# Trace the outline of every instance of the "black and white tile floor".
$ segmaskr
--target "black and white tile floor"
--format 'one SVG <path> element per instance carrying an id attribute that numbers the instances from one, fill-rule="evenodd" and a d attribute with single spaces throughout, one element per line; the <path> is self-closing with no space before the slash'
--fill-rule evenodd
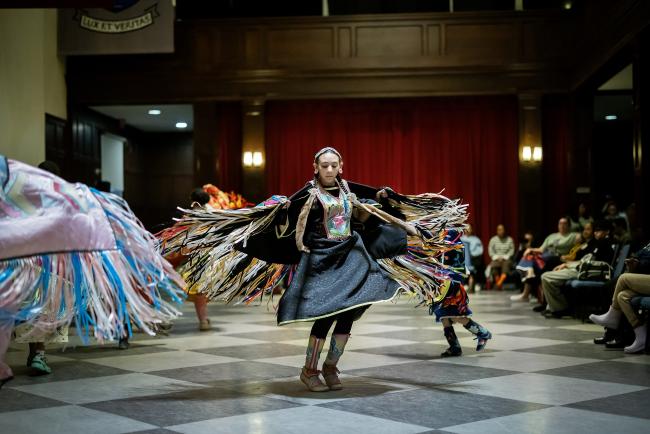
<path id="1" fill-rule="evenodd" d="M 406 301 L 373 306 L 357 324 L 341 364 L 345 389 L 338 392 L 308 393 L 297 377 L 304 360 L 304 348 L 311 323 L 278 328 L 266 304 L 251 307 L 210 304 L 214 331 L 199 333 L 191 304 L 184 307 L 185 316 L 176 323 L 169 336 L 150 338 L 137 334 L 129 350 L 119 352 L 114 345 L 53 349 L 47 354 L 54 374 L 30 378 L 24 365 L 26 357 L 24 345 L 13 345 L 7 356 L 17 378 L 0 391 L 0 433 L 50 433 L 256 433 L 356 433 L 554 433 L 650 433 L 650 357 L 643 355 L 626 356 L 619 350 L 607 350 L 590 342 L 601 333 L 601 328 L 573 320 L 543 319 L 526 304 L 509 302 L 507 293 L 482 293 L 470 297 L 476 320 L 487 326 L 495 335 L 483 354 L 474 352 L 475 343 L 463 327 L 456 327 L 466 354 L 462 358 L 440 359 L 438 354 L 446 348 L 440 324 L 434 324 L 426 310 Z"/>

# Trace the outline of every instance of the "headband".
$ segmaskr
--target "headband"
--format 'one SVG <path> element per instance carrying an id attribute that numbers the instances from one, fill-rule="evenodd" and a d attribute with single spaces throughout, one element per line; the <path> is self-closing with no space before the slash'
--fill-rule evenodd
<path id="1" fill-rule="evenodd" d="M 327 153 L 333 153 L 338 156 L 341 161 L 342 161 L 342 157 L 340 153 L 335 149 L 331 147 L 326 147 L 324 148 L 323 148 L 315 154 L 314 159 L 315 162 L 317 162 L 319 157 L 324 154 Z"/>

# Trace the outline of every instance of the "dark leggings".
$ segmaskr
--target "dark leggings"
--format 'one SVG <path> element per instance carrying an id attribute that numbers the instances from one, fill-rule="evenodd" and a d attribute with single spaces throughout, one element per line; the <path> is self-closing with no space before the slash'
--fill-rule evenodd
<path id="1" fill-rule="evenodd" d="M 313 325 L 311 331 L 311 335 L 315 336 L 320 339 L 325 339 L 334 321 L 336 321 L 336 325 L 332 334 L 350 334 L 350 333 L 354 320 L 358 319 L 365 310 L 365 306 L 364 308 L 350 310 L 345 312 L 316 320 Z"/>

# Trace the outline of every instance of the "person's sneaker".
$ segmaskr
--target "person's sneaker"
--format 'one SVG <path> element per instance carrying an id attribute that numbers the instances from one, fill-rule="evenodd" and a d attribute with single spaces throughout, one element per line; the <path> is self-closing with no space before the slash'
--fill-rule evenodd
<path id="1" fill-rule="evenodd" d="M 160 335 L 169 336 L 169 332 L 171 331 L 173 327 L 173 323 L 161 323 L 157 325 L 155 329 L 155 333 Z"/>
<path id="2" fill-rule="evenodd" d="M 622 340 L 617 338 L 605 343 L 605 347 L 608 349 L 622 349 L 628 345 Z"/>
<path id="3" fill-rule="evenodd" d="M 546 304 L 540 304 L 542 305 L 535 306 L 533 309 L 534 312 L 538 312 L 540 313 L 545 311 L 546 309 Z"/>
<path id="4" fill-rule="evenodd" d="M 38 351 L 32 356 L 28 360 L 27 364 L 32 370 L 31 374 L 35 376 L 42 375 L 46 375 L 52 373 L 51 369 L 47 363 L 46 357 L 44 352 Z"/>
<path id="5" fill-rule="evenodd" d="M 475 339 L 477 340 L 477 346 L 476 351 L 481 351 L 484 349 L 486 345 L 488 340 L 492 338 L 492 333 L 487 330 L 484 331 L 486 332 L 480 332 L 476 335 Z"/>
<path id="6" fill-rule="evenodd" d="M 604 345 L 611 341 L 615 340 L 618 335 L 617 330 L 612 329 L 608 328 L 605 328 L 605 331 L 603 336 L 596 338 L 594 338 L 594 344 L 599 345 Z"/>
<path id="7" fill-rule="evenodd" d="M 122 350 L 126 350 L 129 349 L 130 345 L 128 338 L 129 337 L 123 337 L 125 338 L 120 338 L 118 344 L 118 349 Z"/>
<path id="8" fill-rule="evenodd" d="M 462 348 L 460 347 L 449 347 L 439 356 L 442 358 L 453 357 L 457 357 L 462 356 Z"/>
<path id="9" fill-rule="evenodd" d="M 518 294 L 510 297 L 510 301 L 517 302 L 529 302 L 529 296 L 524 297 L 522 294 Z"/>
<path id="10" fill-rule="evenodd" d="M 212 329 L 211 323 L 209 318 L 204 319 L 206 320 L 201 320 L 199 324 L 199 330 L 202 331 L 208 331 Z"/>
<path id="11" fill-rule="evenodd" d="M 570 311 L 567 309 L 564 310 L 556 311 L 545 310 L 543 314 L 546 318 L 562 319 L 565 315 L 566 316 L 570 315 Z"/>

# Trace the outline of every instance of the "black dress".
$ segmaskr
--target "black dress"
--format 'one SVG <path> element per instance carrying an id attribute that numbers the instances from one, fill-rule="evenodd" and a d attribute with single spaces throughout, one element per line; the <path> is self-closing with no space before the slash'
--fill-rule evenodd
<path id="1" fill-rule="evenodd" d="M 285 281 L 288 286 L 279 303 L 278 324 L 321 319 L 357 309 L 361 311 L 370 304 L 391 300 L 401 291 L 416 296 L 423 304 L 438 305 L 444 300 L 450 287 L 449 281 L 461 281 L 463 269 L 445 264 L 445 252 L 463 250 L 459 238 L 466 221 L 466 205 L 438 194 L 402 195 L 389 189 L 387 197 L 375 203 L 378 188 L 341 181 L 341 191 L 326 192 L 314 181 L 309 181 L 305 187 L 290 197 L 275 195 L 253 208 L 213 211 L 183 210 L 184 216 L 172 227 L 158 234 L 163 255 L 180 253 L 189 257 L 180 271 L 190 288 L 211 298 L 248 304 L 267 295 L 273 296 L 278 285 Z M 385 213 L 382 219 L 373 216 L 363 223 L 352 216 L 353 205 L 358 208 L 364 203 L 379 207 Z M 386 222 L 396 218 L 420 227 L 423 236 L 409 238 L 403 228 Z M 299 250 L 299 238 L 310 253 Z"/>
<path id="2" fill-rule="evenodd" d="M 325 191 L 321 188 L 309 214 L 305 236 L 305 245 L 310 249 L 309 253 L 303 252 L 289 284 L 279 303 L 278 318 L 279 325 L 300 321 L 309 321 L 327 317 L 374 303 L 392 300 L 399 293 L 399 284 L 384 271 L 366 249 L 362 237 L 354 229 L 351 214 L 351 204 L 340 203 L 349 200 L 346 193 L 337 189 Z M 405 233 L 402 229 L 402 239 L 393 245 L 396 254 L 406 251 L 407 242 Z M 336 225 L 337 218 L 343 229 L 341 234 L 327 229 Z"/>

